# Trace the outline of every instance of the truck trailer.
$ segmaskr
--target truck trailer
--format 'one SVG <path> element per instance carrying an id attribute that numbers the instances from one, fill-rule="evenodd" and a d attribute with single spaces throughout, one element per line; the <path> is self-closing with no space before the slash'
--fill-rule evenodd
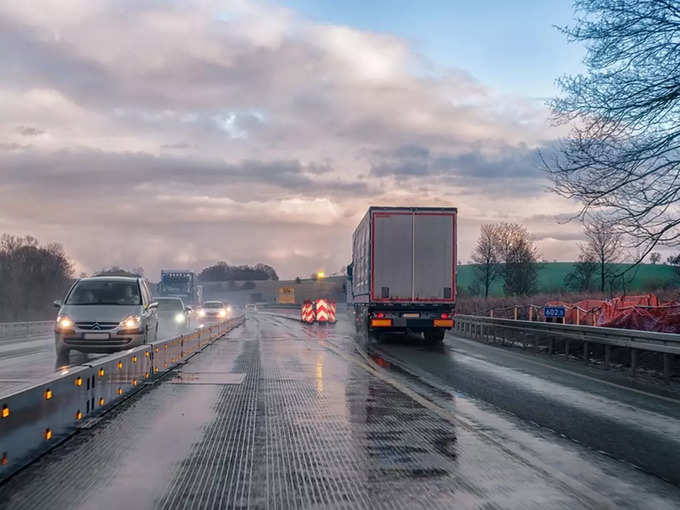
<path id="1" fill-rule="evenodd" d="M 422 333 L 427 341 L 434 343 L 443 341 L 446 330 L 452 328 L 455 308 L 457 213 L 457 208 L 401 207 L 370 207 L 353 234 L 353 247 L 351 284 L 355 323 L 359 331 L 365 331 L 371 336 L 389 332 L 407 333 Z"/>

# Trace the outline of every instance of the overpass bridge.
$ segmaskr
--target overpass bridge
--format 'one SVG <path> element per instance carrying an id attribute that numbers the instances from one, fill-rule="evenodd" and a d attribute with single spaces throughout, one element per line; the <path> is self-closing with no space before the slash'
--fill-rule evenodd
<path id="1" fill-rule="evenodd" d="M 449 332 L 442 348 L 425 347 L 416 337 L 391 337 L 377 343 L 358 335 L 348 315 L 340 311 L 336 325 L 305 325 L 297 321 L 297 310 L 258 310 L 213 327 L 113 355 L 72 358 L 71 365 L 56 370 L 50 323 L 17 324 L 0 327 L 0 408 L 7 409 L 0 421 L 0 508 L 476 508 L 679 508 L 680 498 L 680 400 L 671 385 L 655 386 L 594 367 L 574 366 L 555 359 L 478 341 L 466 330 Z"/>

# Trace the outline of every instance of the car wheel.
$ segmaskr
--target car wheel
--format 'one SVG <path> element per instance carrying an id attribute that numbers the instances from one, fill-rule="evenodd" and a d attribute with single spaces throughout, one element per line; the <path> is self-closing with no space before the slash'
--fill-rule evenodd
<path id="1" fill-rule="evenodd" d="M 66 365 L 69 363 L 69 357 L 70 349 L 66 348 L 56 348 L 56 362 L 57 366 L 61 366 Z"/>

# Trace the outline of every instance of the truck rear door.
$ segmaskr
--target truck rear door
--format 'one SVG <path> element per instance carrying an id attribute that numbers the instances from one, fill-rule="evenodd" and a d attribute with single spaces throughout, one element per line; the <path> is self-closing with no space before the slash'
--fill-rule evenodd
<path id="1" fill-rule="evenodd" d="M 412 296 L 413 240 L 412 212 L 376 212 L 373 214 L 372 279 L 373 299 L 379 301 L 410 301 Z"/>
<path id="2" fill-rule="evenodd" d="M 452 301 L 454 297 L 454 279 L 455 265 L 454 254 L 455 232 L 455 217 L 453 213 L 420 212 L 416 211 L 413 216 L 414 226 L 414 262 L 413 295 L 414 301 Z"/>

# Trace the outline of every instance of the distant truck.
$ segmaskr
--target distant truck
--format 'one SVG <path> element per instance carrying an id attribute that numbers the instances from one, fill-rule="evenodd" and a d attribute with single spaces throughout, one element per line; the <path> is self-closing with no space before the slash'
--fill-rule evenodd
<path id="1" fill-rule="evenodd" d="M 370 207 L 353 234 L 353 252 L 351 268 L 351 284 L 355 321 L 358 330 L 367 331 L 369 335 L 376 335 L 382 332 L 410 332 L 423 333 L 426 340 L 432 343 L 443 342 L 446 330 L 453 328 L 453 314 L 455 309 L 457 208 L 430 208 Z"/>
<path id="2" fill-rule="evenodd" d="M 202 301 L 202 287 L 197 285 L 195 273 L 189 270 L 182 270 L 170 269 L 168 270 L 161 270 L 161 280 L 159 286 L 159 294 L 163 297 L 180 297 L 186 304 L 199 305 Z"/>

